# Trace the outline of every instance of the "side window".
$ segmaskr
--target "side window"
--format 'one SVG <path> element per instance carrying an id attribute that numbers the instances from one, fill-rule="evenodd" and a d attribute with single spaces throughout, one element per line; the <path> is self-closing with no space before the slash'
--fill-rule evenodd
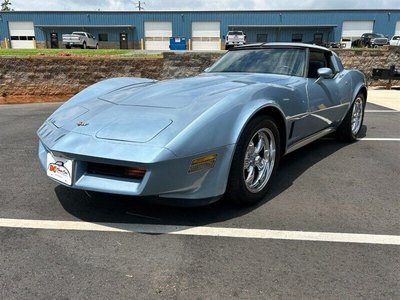
<path id="1" fill-rule="evenodd" d="M 339 68 L 339 70 L 340 72 L 344 70 L 344 67 L 340 58 L 339 57 L 335 57 L 335 59 Z"/>
<path id="2" fill-rule="evenodd" d="M 340 73 L 341 69 L 335 56 L 334 55 L 330 55 L 330 59 L 332 67 L 334 74 Z"/>
<path id="3" fill-rule="evenodd" d="M 330 68 L 335 75 L 337 71 L 337 70 L 334 66 L 332 61 L 333 57 L 331 53 L 325 51 L 321 51 L 312 49 L 310 51 L 310 57 L 308 74 L 308 78 L 317 78 L 319 77 L 318 73 L 318 69 L 323 68 Z"/>

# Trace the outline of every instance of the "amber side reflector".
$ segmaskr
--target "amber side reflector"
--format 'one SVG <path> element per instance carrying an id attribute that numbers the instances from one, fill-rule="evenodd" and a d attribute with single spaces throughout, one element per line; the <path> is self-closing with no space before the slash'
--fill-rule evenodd
<path id="1" fill-rule="evenodd" d="M 189 169 L 189 173 L 191 173 L 202 170 L 210 169 L 214 167 L 216 161 L 217 155 L 215 154 L 211 155 L 207 155 L 193 160 Z"/>
<path id="2" fill-rule="evenodd" d="M 106 164 L 92 163 L 88 163 L 87 168 L 87 172 L 93 174 L 109 176 L 114 177 L 129 178 L 134 179 L 141 180 L 144 178 L 146 171 L 145 169 L 136 167 L 129 167 L 113 165 Z"/>

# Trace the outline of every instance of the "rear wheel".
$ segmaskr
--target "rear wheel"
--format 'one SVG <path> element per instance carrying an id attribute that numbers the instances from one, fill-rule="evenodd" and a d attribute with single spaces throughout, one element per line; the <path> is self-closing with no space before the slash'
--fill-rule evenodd
<path id="1" fill-rule="evenodd" d="M 271 185 L 272 180 L 275 175 L 279 163 L 280 155 L 280 140 L 279 131 L 275 121 L 270 116 L 259 116 L 254 119 L 247 125 L 242 134 L 237 145 L 230 172 L 227 189 L 226 198 L 240 205 L 248 205 L 253 204 L 263 199 L 267 193 Z"/>
<path id="2" fill-rule="evenodd" d="M 336 135 L 338 139 L 344 141 L 348 142 L 352 142 L 356 140 L 361 130 L 363 122 L 364 117 L 365 103 L 365 96 L 361 93 L 357 95 L 351 108 L 342 122 L 337 131 Z"/>
<path id="3" fill-rule="evenodd" d="M 71 46 L 70 45 L 66 45 L 66 49 L 71 49 Z"/>

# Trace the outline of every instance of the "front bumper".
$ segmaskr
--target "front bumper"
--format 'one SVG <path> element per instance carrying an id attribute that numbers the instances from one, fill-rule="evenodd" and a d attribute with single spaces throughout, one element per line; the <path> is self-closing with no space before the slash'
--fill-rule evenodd
<path id="1" fill-rule="evenodd" d="M 226 45 L 243 45 L 246 43 L 242 42 L 226 42 Z"/>
<path id="2" fill-rule="evenodd" d="M 74 47 L 72 46 L 82 46 L 83 44 L 84 43 L 80 42 L 76 41 L 78 42 L 63 42 L 63 45 Z"/>
<path id="3" fill-rule="evenodd" d="M 72 184 L 71 188 L 108 193 L 135 196 L 156 196 L 164 198 L 189 199 L 202 199 L 218 197 L 224 195 L 235 145 L 229 145 L 203 153 L 187 157 L 177 157 L 167 149 L 152 147 L 131 143 L 115 142 L 111 143 L 88 136 L 72 132 L 66 132 L 60 129 L 55 129 L 48 124 L 41 128 L 38 132 L 40 138 L 38 151 L 40 163 L 44 170 L 47 170 L 47 154 L 50 153 L 73 160 Z M 88 163 L 100 163 L 109 165 L 139 167 L 146 170 L 144 178 L 140 180 L 94 174 L 87 172 Z M 213 168 L 190 173 L 188 171 L 193 160 L 206 154 L 217 154 L 217 159 Z"/>

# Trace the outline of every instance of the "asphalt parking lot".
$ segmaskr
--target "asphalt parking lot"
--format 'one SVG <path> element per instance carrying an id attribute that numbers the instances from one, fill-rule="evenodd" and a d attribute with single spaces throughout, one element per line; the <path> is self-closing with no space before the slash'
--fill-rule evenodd
<path id="1" fill-rule="evenodd" d="M 247 299 L 284 298 L 341 298 L 400 299 L 400 293 L 400 184 L 400 113 L 375 104 L 368 104 L 363 130 L 363 139 L 353 144 L 343 144 L 329 138 L 318 141 L 284 158 L 269 196 L 261 204 L 242 210 L 223 201 L 203 208 L 186 208 L 166 207 L 143 203 L 131 198 L 109 195 L 89 195 L 82 191 L 69 190 L 50 181 L 40 168 L 36 156 L 37 138 L 35 132 L 41 124 L 60 104 L 0 105 L 0 299 L 65 298 L 151 299 L 155 298 L 194 299 L 242 298 Z M 320 233 L 334 233 L 345 240 L 334 242 L 329 238 L 318 241 L 306 237 Z M 266 236 L 259 238 L 248 238 L 258 229 Z M 285 232 L 272 239 L 268 230 Z M 361 234 L 365 239 L 364 243 L 352 238 Z M 27 228 L 19 228 L 18 223 L 28 222 Z M 137 233 L 139 226 L 147 228 L 143 233 Z M 44 224 L 51 224 L 48 229 L 39 229 Z M 381 243 L 379 237 L 383 237 L 389 243 Z M 237 229 L 243 229 L 236 237 Z M 290 238 L 291 234 L 300 239 Z"/>

